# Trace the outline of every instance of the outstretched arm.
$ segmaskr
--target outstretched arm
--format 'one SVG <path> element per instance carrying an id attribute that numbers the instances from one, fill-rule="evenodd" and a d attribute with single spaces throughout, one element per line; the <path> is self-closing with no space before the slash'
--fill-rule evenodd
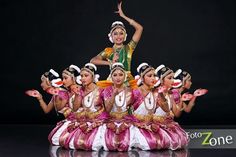
<path id="1" fill-rule="evenodd" d="M 143 31 L 143 29 L 142 25 L 139 24 L 139 23 L 132 19 L 128 17 L 124 14 L 121 5 L 122 7 L 122 3 L 121 1 L 118 5 L 118 11 L 114 12 L 117 13 L 128 22 L 129 22 L 129 24 L 133 26 L 135 28 L 135 32 L 132 38 L 133 41 L 137 43 L 137 41 L 138 43 L 140 39 Z"/>
<path id="2" fill-rule="evenodd" d="M 189 102 L 187 106 L 184 102 L 183 106 L 184 104 L 184 111 L 188 113 L 191 112 L 191 111 L 195 104 L 196 98 L 196 96 L 194 96 Z"/>

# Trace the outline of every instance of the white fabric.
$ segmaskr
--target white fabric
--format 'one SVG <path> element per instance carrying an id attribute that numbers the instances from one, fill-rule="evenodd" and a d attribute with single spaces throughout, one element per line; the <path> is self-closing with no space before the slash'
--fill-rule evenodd
<path id="1" fill-rule="evenodd" d="M 52 144 L 57 145 L 59 145 L 59 138 L 64 130 L 66 129 L 69 123 L 71 123 L 71 121 L 67 121 L 67 119 L 65 123 L 64 121 L 64 123 L 56 132 L 52 137 Z"/>

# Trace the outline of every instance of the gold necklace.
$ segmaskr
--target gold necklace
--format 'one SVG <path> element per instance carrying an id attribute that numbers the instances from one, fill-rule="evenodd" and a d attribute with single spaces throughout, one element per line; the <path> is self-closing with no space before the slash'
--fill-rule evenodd
<path id="1" fill-rule="evenodd" d="M 147 91 L 142 85 L 142 89 L 147 92 L 147 95 L 145 96 L 143 102 L 144 100 L 144 105 L 146 110 L 147 110 L 149 114 L 153 113 L 154 107 L 155 109 L 155 103 L 156 105 L 155 99 L 152 92 L 151 91 Z M 148 98 L 149 105 L 152 107 L 148 107 L 147 103 L 146 105 L 146 98 Z M 150 94 L 149 99 L 147 96 Z M 151 98 L 151 96 L 153 101 L 152 103 Z"/>

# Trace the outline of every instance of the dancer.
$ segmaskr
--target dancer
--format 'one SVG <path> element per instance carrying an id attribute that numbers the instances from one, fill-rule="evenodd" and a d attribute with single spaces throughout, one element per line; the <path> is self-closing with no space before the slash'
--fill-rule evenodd
<path id="1" fill-rule="evenodd" d="M 96 84 L 97 80 L 98 82 L 99 75 L 94 73 L 97 71 L 97 67 L 93 63 L 88 63 L 81 69 L 80 80 L 81 78 L 82 87 L 79 92 L 76 96 L 79 100 L 79 104 L 82 108 L 82 111 L 77 113 L 76 118 L 77 118 L 77 122 L 69 126 L 67 132 L 63 133 L 65 136 L 69 131 L 69 135 L 65 139 L 65 143 L 64 147 L 73 149 L 92 150 L 98 151 L 102 146 L 100 138 L 101 134 L 101 127 L 104 122 L 108 117 L 108 115 L 105 111 L 104 106 L 102 99 L 102 93 L 103 89 L 99 88 Z"/>
<path id="2" fill-rule="evenodd" d="M 184 71 L 181 70 L 183 69 L 179 69 L 175 72 L 174 77 L 174 82 L 177 84 L 172 87 L 175 89 L 172 89 L 173 94 L 172 94 L 176 104 L 177 104 L 176 106 L 179 111 L 179 113 L 175 116 L 179 117 L 181 115 L 182 111 L 184 111 L 188 113 L 191 112 L 192 108 L 194 107 L 195 103 L 197 97 L 206 94 L 208 91 L 205 89 L 199 89 L 195 90 L 194 94 L 184 93 L 182 93 L 186 90 L 189 90 L 192 84 L 191 77 L 191 76 L 188 72 Z M 187 102 L 188 100 L 188 104 Z"/>
<path id="3" fill-rule="evenodd" d="M 108 47 L 103 50 L 103 51 L 93 58 L 92 58 L 90 62 L 95 64 L 98 65 L 107 65 L 111 66 L 113 63 L 118 62 L 122 63 L 124 66 L 125 71 L 127 72 L 127 77 L 128 75 L 127 81 L 131 80 L 133 78 L 130 71 L 131 71 L 131 61 L 133 52 L 142 35 L 143 27 L 137 22 L 135 20 L 128 17 L 123 13 L 122 7 L 122 3 L 121 1 L 118 5 L 118 9 L 119 10 L 114 13 L 118 13 L 120 17 L 124 18 L 129 24 L 135 28 L 135 32 L 132 37 L 131 41 L 126 45 L 123 44 L 126 40 L 127 35 L 126 30 L 124 24 L 120 21 L 116 21 L 112 23 L 110 33 L 108 34 L 110 42 L 114 43 L 114 44 L 112 48 Z"/>
<path id="4" fill-rule="evenodd" d="M 52 69 L 48 70 L 50 71 L 44 73 L 41 77 L 41 86 L 43 90 L 51 94 L 53 94 L 52 91 L 56 91 L 56 89 L 60 90 L 62 92 L 66 91 L 62 88 L 58 88 L 61 87 L 63 83 L 61 79 L 59 78 L 59 74 L 55 71 Z M 55 108 L 57 112 L 57 110 L 62 108 L 63 104 L 63 100 L 59 97 L 61 96 L 57 96 L 58 94 L 59 93 L 55 93 L 52 98 L 50 102 L 47 104 L 44 100 L 42 94 L 37 90 L 33 90 L 35 89 L 26 91 L 26 94 L 33 97 L 37 98 L 37 99 L 39 102 L 40 106 L 44 112 L 44 113 L 48 113 L 54 108 Z"/>
<path id="5" fill-rule="evenodd" d="M 133 105 L 134 109 L 133 110 L 133 114 L 137 121 L 138 122 L 134 122 L 135 128 L 135 140 L 136 142 L 135 147 L 140 149 L 143 150 L 148 150 L 163 149 L 168 148 L 170 144 L 170 140 L 165 132 L 162 128 L 158 129 L 158 126 L 154 125 L 152 125 L 152 118 L 154 113 L 157 108 L 162 108 L 164 111 L 169 112 L 168 104 L 166 103 L 165 98 L 161 97 L 156 91 L 155 93 L 154 87 L 157 81 L 155 70 L 154 68 L 146 63 L 143 63 L 138 66 L 137 71 L 140 74 L 135 77 L 138 78 L 137 84 L 138 83 L 139 88 L 134 90 L 134 99 L 135 101 Z"/>
<path id="6" fill-rule="evenodd" d="M 134 141 L 134 136 L 133 127 L 131 124 L 132 119 L 128 112 L 129 108 L 131 107 L 132 101 L 132 90 L 124 84 L 125 81 L 127 77 L 125 71 L 124 67 L 122 63 L 114 63 L 111 68 L 111 69 L 110 73 L 113 84 L 110 86 L 104 89 L 104 95 L 105 107 L 107 112 L 110 113 L 110 117 L 108 121 L 103 127 L 102 141 L 104 150 L 109 151 L 107 150 L 114 151 L 126 151 L 130 150 L 133 145 Z"/>
<path id="7" fill-rule="evenodd" d="M 48 141 L 49 140 L 51 144 L 56 145 L 61 145 L 62 141 L 61 133 L 67 128 L 68 124 L 72 123 L 75 119 L 75 115 L 74 112 L 77 112 L 78 108 L 76 104 L 78 103 L 78 100 L 75 99 L 75 94 L 73 90 L 72 92 L 72 86 L 74 89 L 74 86 L 79 86 L 78 83 L 78 77 L 80 73 L 80 69 L 75 65 L 70 65 L 69 67 L 65 69 L 62 73 L 63 81 L 63 85 L 66 89 L 65 91 L 61 92 L 59 92 L 58 96 L 60 97 L 61 101 L 61 103 L 59 107 L 57 104 L 57 111 L 62 114 L 64 115 L 65 119 L 57 123 L 56 127 L 52 130 L 48 137 Z"/>
<path id="8" fill-rule="evenodd" d="M 178 123 L 174 121 L 174 117 L 178 112 L 178 110 L 175 103 L 173 99 L 172 93 L 170 89 L 171 89 L 174 82 L 173 81 L 174 74 L 172 70 L 170 68 L 163 66 L 165 65 L 160 65 L 160 66 L 156 68 L 156 72 L 159 79 L 159 86 L 157 89 L 158 92 L 163 94 L 167 101 L 170 112 L 166 112 L 161 108 L 157 108 L 154 114 L 153 118 L 153 122 L 165 130 L 168 134 L 171 140 L 170 146 L 169 148 L 173 150 L 183 148 L 187 146 L 189 140 L 187 135 L 185 131 L 182 129 Z"/>

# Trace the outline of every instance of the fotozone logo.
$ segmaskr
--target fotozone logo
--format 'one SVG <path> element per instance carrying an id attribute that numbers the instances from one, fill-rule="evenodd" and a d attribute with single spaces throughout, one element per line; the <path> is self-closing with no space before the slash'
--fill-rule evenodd
<path id="1" fill-rule="evenodd" d="M 235 141 L 234 141 L 236 138 L 236 129 L 200 129 L 196 130 L 192 129 L 186 129 L 186 132 L 190 140 L 188 148 L 217 148 L 215 149 L 221 148 L 225 149 L 226 148 L 230 148 L 235 149 L 236 147 Z"/>

